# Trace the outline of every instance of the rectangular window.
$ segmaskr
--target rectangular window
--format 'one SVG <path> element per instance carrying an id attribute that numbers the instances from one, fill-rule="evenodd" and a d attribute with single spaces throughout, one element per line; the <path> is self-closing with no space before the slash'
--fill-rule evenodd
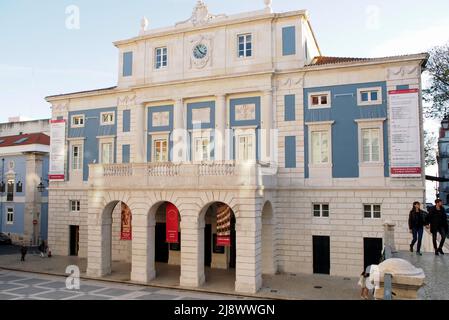
<path id="1" fill-rule="evenodd" d="M 130 145 L 122 145 L 122 163 L 130 163 Z"/>
<path id="2" fill-rule="evenodd" d="M 6 224 L 10 225 L 14 224 L 14 209 L 12 208 L 7 208 L 7 219 Z"/>
<path id="3" fill-rule="evenodd" d="M 238 38 L 238 57 L 251 57 L 252 55 L 252 35 L 250 34 L 247 34 L 243 35 L 239 35 Z"/>
<path id="4" fill-rule="evenodd" d="M 167 162 L 168 160 L 168 140 L 166 139 L 158 139 L 154 141 L 154 157 L 153 161 L 156 162 Z"/>
<path id="5" fill-rule="evenodd" d="M 285 168 L 296 168 L 296 137 L 294 136 L 289 136 L 285 137 Z"/>
<path id="6" fill-rule="evenodd" d="M 78 200 L 70 200 L 70 210 L 73 212 L 80 212 L 80 201 Z"/>
<path id="7" fill-rule="evenodd" d="M 133 52 L 127 52 L 123 53 L 123 77 L 132 76 L 133 62 Z"/>
<path id="8" fill-rule="evenodd" d="M 101 120 L 101 125 L 113 125 L 115 122 L 115 116 L 114 112 L 104 112 L 100 114 Z"/>
<path id="9" fill-rule="evenodd" d="M 113 163 L 113 144 L 111 143 L 101 143 L 101 163 L 105 164 L 109 164 Z"/>
<path id="10" fill-rule="evenodd" d="M 330 164 L 329 156 L 330 152 L 329 151 L 329 131 L 313 131 L 311 134 L 311 144 L 312 150 L 311 154 L 312 156 L 312 164 Z"/>
<path id="11" fill-rule="evenodd" d="M 210 160 L 210 151 L 209 146 L 210 142 L 208 138 L 204 138 L 200 137 L 201 138 L 195 138 L 194 143 L 194 161 L 206 161 Z"/>
<path id="12" fill-rule="evenodd" d="M 294 121 L 296 120 L 295 107 L 296 102 L 295 101 L 295 96 L 294 94 L 292 95 L 285 95 L 284 98 L 284 104 L 285 108 L 284 113 L 284 121 Z"/>
<path id="13" fill-rule="evenodd" d="M 331 93 L 329 92 L 315 92 L 313 93 L 309 93 L 309 108 L 312 109 L 317 108 L 315 109 L 322 108 L 330 108 L 331 106 Z"/>
<path id="14" fill-rule="evenodd" d="M 84 127 L 85 119 L 84 120 L 84 115 L 73 115 L 71 121 L 71 127 L 75 128 L 78 127 Z"/>
<path id="15" fill-rule="evenodd" d="M 296 53 L 296 33 L 295 26 L 290 26 L 288 27 L 284 27 L 282 30 L 282 38 L 283 52 L 283 56 L 291 55 L 295 55 Z"/>
<path id="16" fill-rule="evenodd" d="M 72 148 L 72 170 L 81 170 L 82 168 L 82 158 L 83 160 L 82 151 L 82 146 L 80 145 L 73 145 Z"/>
<path id="17" fill-rule="evenodd" d="M 159 48 L 156 48 L 155 53 L 155 68 L 158 69 L 164 68 L 167 67 L 168 63 L 167 51 L 167 47 L 163 47 Z"/>
<path id="18" fill-rule="evenodd" d="M 131 118 L 131 110 L 124 110 L 123 113 L 123 129 L 122 127 L 123 132 L 130 132 Z"/>
<path id="19" fill-rule="evenodd" d="M 380 131 L 378 128 L 372 129 L 361 129 L 362 135 L 362 142 L 363 158 L 363 162 L 380 162 Z"/>
<path id="20" fill-rule="evenodd" d="M 358 89 L 358 106 L 382 104 L 382 89 L 381 87 L 377 87 L 375 88 L 366 88 Z"/>
<path id="21" fill-rule="evenodd" d="M 238 136 L 238 160 L 241 161 L 247 161 L 254 160 L 254 153 L 253 140 L 253 136 L 251 135 L 242 135 Z"/>
<path id="22" fill-rule="evenodd" d="M 14 193 L 15 181 L 13 180 L 8 180 L 7 187 L 7 201 L 11 202 L 14 201 Z"/>
<path id="23" fill-rule="evenodd" d="M 375 219 L 381 218 L 381 205 L 373 204 L 365 204 L 364 207 L 364 217 L 367 218 L 377 218 Z"/>
<path id="24" fill-rule="evenodd" d="M 329 204 L 314 204 L 313 207 L 313 216 L 316 217 L 329 217 Z"/>

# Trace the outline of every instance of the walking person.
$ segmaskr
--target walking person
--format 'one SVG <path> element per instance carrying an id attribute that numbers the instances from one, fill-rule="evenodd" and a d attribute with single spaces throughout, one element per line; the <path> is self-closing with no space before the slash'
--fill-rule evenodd
<path id="1" fill-rule="evenodd" d="M 417 242 L 417 249 L 416 254 L 421 256 L 422 255 L 421 251 L 421 247 L 423 234 L 423 229 L 426 224 L 426 214 L 421 208 L 421 203 L 417 201 L 413 203 L 413 206 L 411 212 L 410 210 L 408 223 L 409 225 L 409 229 L 412 234 L 413 238 L 410 247 L 410 252 L 413 252 L 415 243 Z"/>
<path id="2" fill-rule="evenodd" d="M 445 211 L 442 204 L 442 200 L 438 199 L 435 202 L 435 206 L 431 207 L 427 216 L 427 221 L 430 226 L 430 230 L 432 234 L 433 245 L 435 252 L 435 256 L 440 254 L 444 255 L 443 248 L 447 233 L 449 228 Z M 437 234 L 439 233 L 441 237 L 441 241 L 437 247 Z"/>
<path id="3" fill-rule="evenodd" d="M 42 241 L 38 248 L 38 249 L 40 253 L 41 258 L 45 257 L 44 256 L 45 250 L 45 243 L 46 242 Z"/>
<path id="4" fill-rule="evenodd" d="M 21 250 L 21 261 L 25 261 L 25 257 L 27 253 L 27 247 L 23 244 L 22 243 Z"/>

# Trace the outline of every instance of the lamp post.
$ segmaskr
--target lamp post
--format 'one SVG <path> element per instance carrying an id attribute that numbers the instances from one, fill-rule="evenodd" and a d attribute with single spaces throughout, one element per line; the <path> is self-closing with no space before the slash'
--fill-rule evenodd
<path id="1" fill-rule="evenodd" d="M 447 114 L 441 122 L 441 125 L 444 130 L 445 130 L 449 129 L 449 119 Z"/>

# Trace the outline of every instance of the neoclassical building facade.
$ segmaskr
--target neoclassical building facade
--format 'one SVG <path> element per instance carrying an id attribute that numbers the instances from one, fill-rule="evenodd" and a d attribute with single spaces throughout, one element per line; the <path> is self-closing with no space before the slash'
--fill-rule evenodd
<path id="1" fill-rule="evenodd" d="M 65 125 L 62 171 L 51 181 L 49 191 L 49 244 L 55 254 L 88 257 L 87 273 L 96 277 L 110 274 L 115 260 L 131 263 L 130 280 L 147 284 L 158 275 L 156 268 L 163 263 L 180 266 L 179 282 L 181 286 L 198 287 L 207 281 L 205 269 L 235 269 L 235 291 L 256 292 L 262 287 L 262 274 L 289 273 L 320 273 L 342 276 L 358 276 L 366 263 L 372 263 L 383 247 L 384 224 L 395 225 L 394 240 L 397 247 L 408 248 L 408 212 L 413 201 L 425 199 L 422 157 L 421 74 L 427 59 L 426 54 L 370 59 L 326 57 L 322 55 L 312 29 L 307 11 L 273 13 L 269 4 L 262 10 L 234 15 L 212 15 L 202 1 L 198 1 L 190 19 L 164 29 L 149 29 L 145 18 L 138 36 L 114 43 L 119 53 L 119 79 L 116 87 L 47 97 L 52 106 L 52 120 Z M 179 235 L 177 243 L 166 244 L 168 208 L 177 208 Z M 220 208 L 229 208 L 228 244 L 220 245 Z M 416 131 L 406 143 L 399 137 L 404 121 Z M 127 237 L 124 233 L 123 209 L 132 215 Z M 404 149 L 412 160 L 404 162 Z"/>

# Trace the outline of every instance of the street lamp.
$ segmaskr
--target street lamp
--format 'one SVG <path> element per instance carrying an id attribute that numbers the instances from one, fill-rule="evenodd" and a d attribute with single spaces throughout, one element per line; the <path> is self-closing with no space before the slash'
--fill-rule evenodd
<path id="1" fill-rule="evenodd" d="M 43 193 L 45 189 L 45 187 L 43 183 L 43 182 L 42 178 L 41 181 L 37 187 L 38 191 L 41 193 Z"/>
<path id="2" fill-rule="evenodd" d="M 441 124 L 444 130 L 445 130 L 449 129 L 449 120 L 447 114 L 441 122 Z"/>

